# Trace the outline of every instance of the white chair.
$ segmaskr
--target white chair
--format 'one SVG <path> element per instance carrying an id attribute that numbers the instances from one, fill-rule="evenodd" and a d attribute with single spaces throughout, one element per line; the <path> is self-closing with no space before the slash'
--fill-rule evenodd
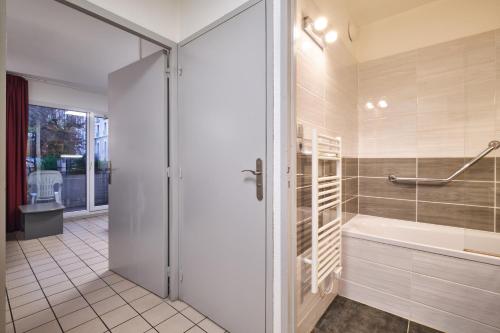
<path id="1" fill-rule="evenodd" d="M 34 204 L 38 202 L 47 202 L 55 200 L 58 203 L 62 203 L 61 194 L 63 179 L 61 173 L 58 171 L 54 171 L 44 170 L 42 171 L 37 171 L 30 173 L 28 177 L 28 181 L 29 193 L 31 197 L 31 203 Z M 57 184 L 57 190 L 55 189 Z"/>

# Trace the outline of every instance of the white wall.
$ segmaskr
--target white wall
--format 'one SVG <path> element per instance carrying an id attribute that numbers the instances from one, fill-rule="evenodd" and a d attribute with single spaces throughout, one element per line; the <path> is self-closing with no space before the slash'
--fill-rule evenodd
<path id="1" fill-rule="evenodd" d="M 362 62 L 428 46 L 500 28 L 500 0 L 440 0 L 416 8 L 361 27 L 356 42 L 356 55 L 358 60 Z"/>
<path id="2" fill-rule="evenodd" d="M 99 94 L 53 84 L 33 80 L 29 80 L 29 100 L 31 104 L 37 104 L 49 106 L 53 106 L 66 107 L 74 109 L 80 109 L 86 111 L 91 111 L 102 114 L 107 114 L 107 96 Z"/>
<path id="3" fill-rule="evenodd" d="M 136 0 L 88 0 L 88 1 L 165 37 L 173 41 L 177 42 L 182 40 L 233 10 L 246 2 L 246 0 L 145 0 L 138 1 Z"/>
<path id="4" fill-rule="evenodd" d="M 219 0 L 215 1 L 213 0 L 209 1 L 205 0 L 180 0 L 180 40 L 183 40 L 221 17 L 245 3 L 247 0 Z"/>
<path id="5" fill-rule="evenodd" d="M 131 21 L 143 27 L 161 35 L 173 41 L 179 41 L 180 15 L 179 5 L 181 0 L 92 0 L 87 0 L 90 2 L 126 19 Z M 206 1 L 211 3 L 214 1 Z"/>

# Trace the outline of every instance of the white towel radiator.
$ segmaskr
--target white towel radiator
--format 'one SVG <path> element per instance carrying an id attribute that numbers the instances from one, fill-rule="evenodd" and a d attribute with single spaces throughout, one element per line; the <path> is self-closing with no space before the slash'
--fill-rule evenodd
<path id="1" fill-rule="evenodd" d="M 333 274 L 338 278 L 342 270 L 341 262 L 342 200 L 342 167 L 341 138 L 335 138 L 318 134 L 316 129 L 312 129 L 311 149 L 312 173 L 312 204 L 311 208 L 312 214 L 311 220 L 312 224 L 312 234 L 311 257 L 304 259 L 306 263 L 311 264 L 311 293 L 317 293 L 320 285 L 329 275 Z M 335 175 L 320 175 L 319 170 L 325 164 L 320 162 L 331 161 L 335 164 Z M 322 224 L 320 224 L 320 215 Z"/>

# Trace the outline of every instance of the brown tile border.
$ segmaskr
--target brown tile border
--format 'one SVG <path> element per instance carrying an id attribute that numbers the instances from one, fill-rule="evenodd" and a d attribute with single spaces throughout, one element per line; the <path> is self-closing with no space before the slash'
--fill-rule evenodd
<path id="1" fill-rule="evenodd" d="M 473 158 L 471 156 L 466 158 L 418 158 L 418 177 L 439 178 L 446 178 L 452 174 L 467 162 Z M 495 158 L 484 158 L 468 170 L 463 174 L 456 178 L 458 180 L 481 181 L 494 181 L 495 173 Z"/>
<path id="2" fill-rule="evenodd" d="M 488 231 L 493 231 L 494 225 L 494 217 L 493 208 L 461 205 L 436 203 L 430 202 L 418 202 L 417 222 L 429 223 L 434 224 Z"/>
<path id="3" fill-rule="evenodd" d="M 359 196 L 359 212 L 360 214 L 377 216 L 398 219 L 415 221 L 416 217 L 416 201 L 402 200 L 397 200 L 393 199 Z"/>
<path id="4" fill-rule="evenodd" d="M 390 174 L 394 174 L 403 177 L 416 177 L 416 158 L 359 158 L 359 176 L 374 177 L 386 177 Z"/>
<path id="5" fill-rule="evenodd" d="M 359 177 L 359 195 L 367 196 L 399 199 L 416 200 L 416 185 L 397 184 L 393 184 L 386 178 L 379 178 Z"/>

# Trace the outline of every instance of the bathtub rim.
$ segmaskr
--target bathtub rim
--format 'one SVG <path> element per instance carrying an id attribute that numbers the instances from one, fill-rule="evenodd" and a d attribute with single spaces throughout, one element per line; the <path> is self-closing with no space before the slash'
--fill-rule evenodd
<path id="1" fill-rule="evenodd" d="M 500 267 L 500 258 L 497 257 L 459 250 L 425 244 L 409 241 L 405 241 L 350 229 L 351 226 L 355 225 L 358 220 L 357 217 L 369 218 L 373 217 L 376 223 L 381 220 L 390 221 L 400 223 L 411 223 L 413 227 L 418 222 L 401 220 L 359 214 L 343 225 L 342 236 L 365 240 L 411 249 L 443 255 L 492 265 Z M 452 228 L 456 231 L 464 228 L 459 228 L 447 226 L 431 225 L 425 223 L 425 227 L 436 227 L 442 230 L 448 228 Z"/>

